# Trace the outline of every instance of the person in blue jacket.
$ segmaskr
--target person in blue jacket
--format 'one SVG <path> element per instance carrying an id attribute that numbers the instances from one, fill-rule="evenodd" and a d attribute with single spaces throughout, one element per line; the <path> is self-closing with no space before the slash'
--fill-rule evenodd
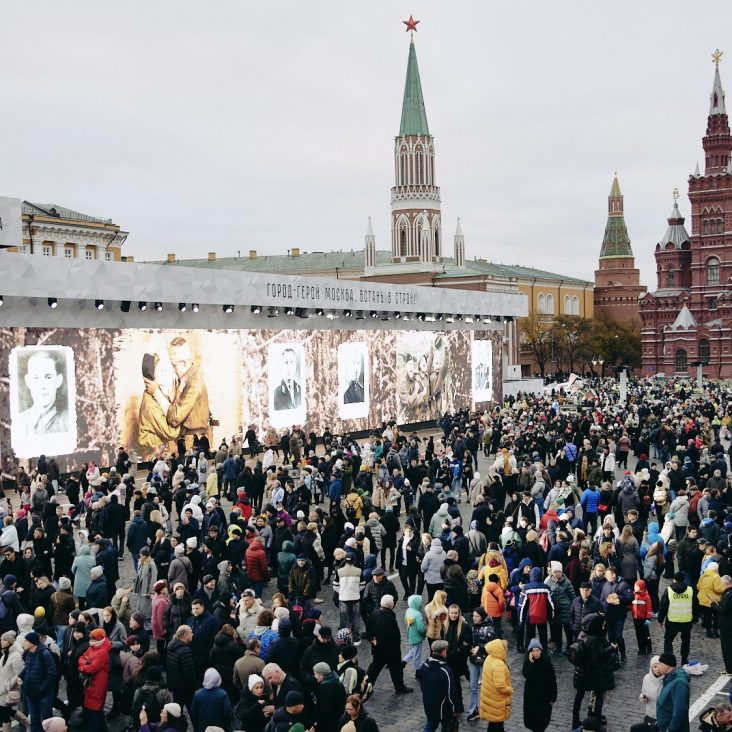
<path id="1" fill-rule="evenodd" d="M 215 637 L 219 629 L 215 617 L 206 609 L 202 600 L 194 599 L 191 604 L 191 615 L 186 624 L 191 627 L 193 634 L 191 648 L 197 667 L 199 680 L 203 675 L 204 671 L 208 665 L 209 654 L 214 644 Z"/>
<path id="2" fill-rule="evenodd" d="M 658 666 L 663 676 L 663 682 L 657 698 L 656 709 L 656 724 L 659 732 L 689 732 L 690 728 L 689 723 L 690 688 L 689 676 L 685 671 L 677 669 L 676 657 L 671 653 L 662 653 L 659 658 Z"/>
<path id="3" fill-rule="evenodd" d="M 585 531 L 588 536 L 592 538 L 597 530 L 598 513 L 601 496 L 600 491 L 597 486 L 588 485 L 582 494 L 580 502 L 583 512 L 583 518 L 585 526 Z"/>
<path id="4" fill-rule="evenodd" d="M 23 655 L 24 667 L 19 675 L 22 681 L 31 722 L 30 726 L 31 732 L 42 732 L 42 721 L 53 715 L 52 706 L 57 676 L 56 665 L 51 652 L 41 641 L 38 633 L 32 631 L 27 633 L 23 642 L 25 650 Z"/>

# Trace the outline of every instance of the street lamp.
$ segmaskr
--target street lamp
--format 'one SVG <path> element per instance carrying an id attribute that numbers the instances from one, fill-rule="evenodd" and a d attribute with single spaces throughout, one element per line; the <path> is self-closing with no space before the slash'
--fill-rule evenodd
<path id="1" fill-rule="evenodd" d="M 601 356 L 597 355 L 593 357 L 591 362 L 594 367 L 600 367 L 601 374 L 602 376 L 605 359 Z"/>

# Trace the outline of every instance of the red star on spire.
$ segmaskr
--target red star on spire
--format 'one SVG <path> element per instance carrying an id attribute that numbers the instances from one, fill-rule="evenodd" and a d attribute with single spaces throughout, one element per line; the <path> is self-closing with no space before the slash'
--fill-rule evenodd
<path id="1" fill-rule="evenodd" d="M 401 22 L 407 26 L 405 31 L 417 31 L 416 25 L 421 21 L 414 19 L 411 13 L 408 20 Z"/>

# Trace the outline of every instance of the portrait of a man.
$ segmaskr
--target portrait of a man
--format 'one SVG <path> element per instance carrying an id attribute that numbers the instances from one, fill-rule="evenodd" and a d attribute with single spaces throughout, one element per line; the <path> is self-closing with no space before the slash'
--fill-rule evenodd
<path id="1" fill-rule="evenodd" d="M 299 381 L 300 365 L 299 355 L 293 347 L 287 347 L 282 350 L 280 367 L 282 376 L 274 390 L 273 397 L 274 410 L 278 411 L 298 409 L 302 406 L 302 388 Z"/>
<path id="2" fill-rule="evenodd" d="M 369 346 L 367 341 L 353 341 L 342 343 L 338 347 L 338 414 L 341 419 L 356 419 L 368 417 L 370 406 L 370 390 L 368 364 L 369 360 Z"/>
<path id="3" fill-rule="evenodd" d="M 145 390 L 140 406 L 139 423 L 139 441 L 141 445 L 154 448 L 163 443 L 184 439 L 187 448 L 192 446 L 194 435 L 208 434 L 210 414 L 208 392 L 198 363 L 187 340 L 179 335 L 169 342 L 167 350 L 167 364 L 160 354 L 146 354 L 143 360 L 143 378 Z M 166 378 L 164 373 L 172 371 L 172 378 Z"/>
<path id="4" fill-rule="evenodd" d="M 347 387 L 343 395 L 343 400 L 344 404 L 348 404 L 361 403 L 365 401 L 364 370 L 364 363 L 363 354 L 354 349 L 349 353 L 350 357 L 346 362 L 345 366 L 346 370 Z"/>
<path id="5" fill-rule="evenodd" d="M 13 349 L 10 358 L 11 441 L 18 457 L 28 457 L 23 453 L 37 454 L 40 450 L 49 454 L 64 454 L 76 448 L 75 389 L 74 358 L 72 349 L 64 346 L 27 346 Z"/>

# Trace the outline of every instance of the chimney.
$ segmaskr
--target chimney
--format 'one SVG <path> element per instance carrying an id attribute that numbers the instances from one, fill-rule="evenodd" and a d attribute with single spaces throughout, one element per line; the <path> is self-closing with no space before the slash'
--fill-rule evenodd
<path id="1" fill-rule="evenodd" d="M 167 256 L 167 261 L 168 263 L 172 263 L 176 261 L 176 257 L 175 253 L 168 253 Z"/>
<path id="2" fill-rule="evenodd" d="M 256 259 L 257 257 L 257 251 L 255 250 L 249 250 L 249 259 Z"/>
<path id="3" fill-rule="evenodd" d="M 296 247 L 293 247 L 291 251 L 291 256 L 294 257 L 299 257 L 300 255 L 300 249 Z"/>
<path id="4" fill-rule="evenodd" d="M 216 253 L 214 252 L 209 252 L 208 255 L 208 261 L 211 262 L 216 261 Z"/>

